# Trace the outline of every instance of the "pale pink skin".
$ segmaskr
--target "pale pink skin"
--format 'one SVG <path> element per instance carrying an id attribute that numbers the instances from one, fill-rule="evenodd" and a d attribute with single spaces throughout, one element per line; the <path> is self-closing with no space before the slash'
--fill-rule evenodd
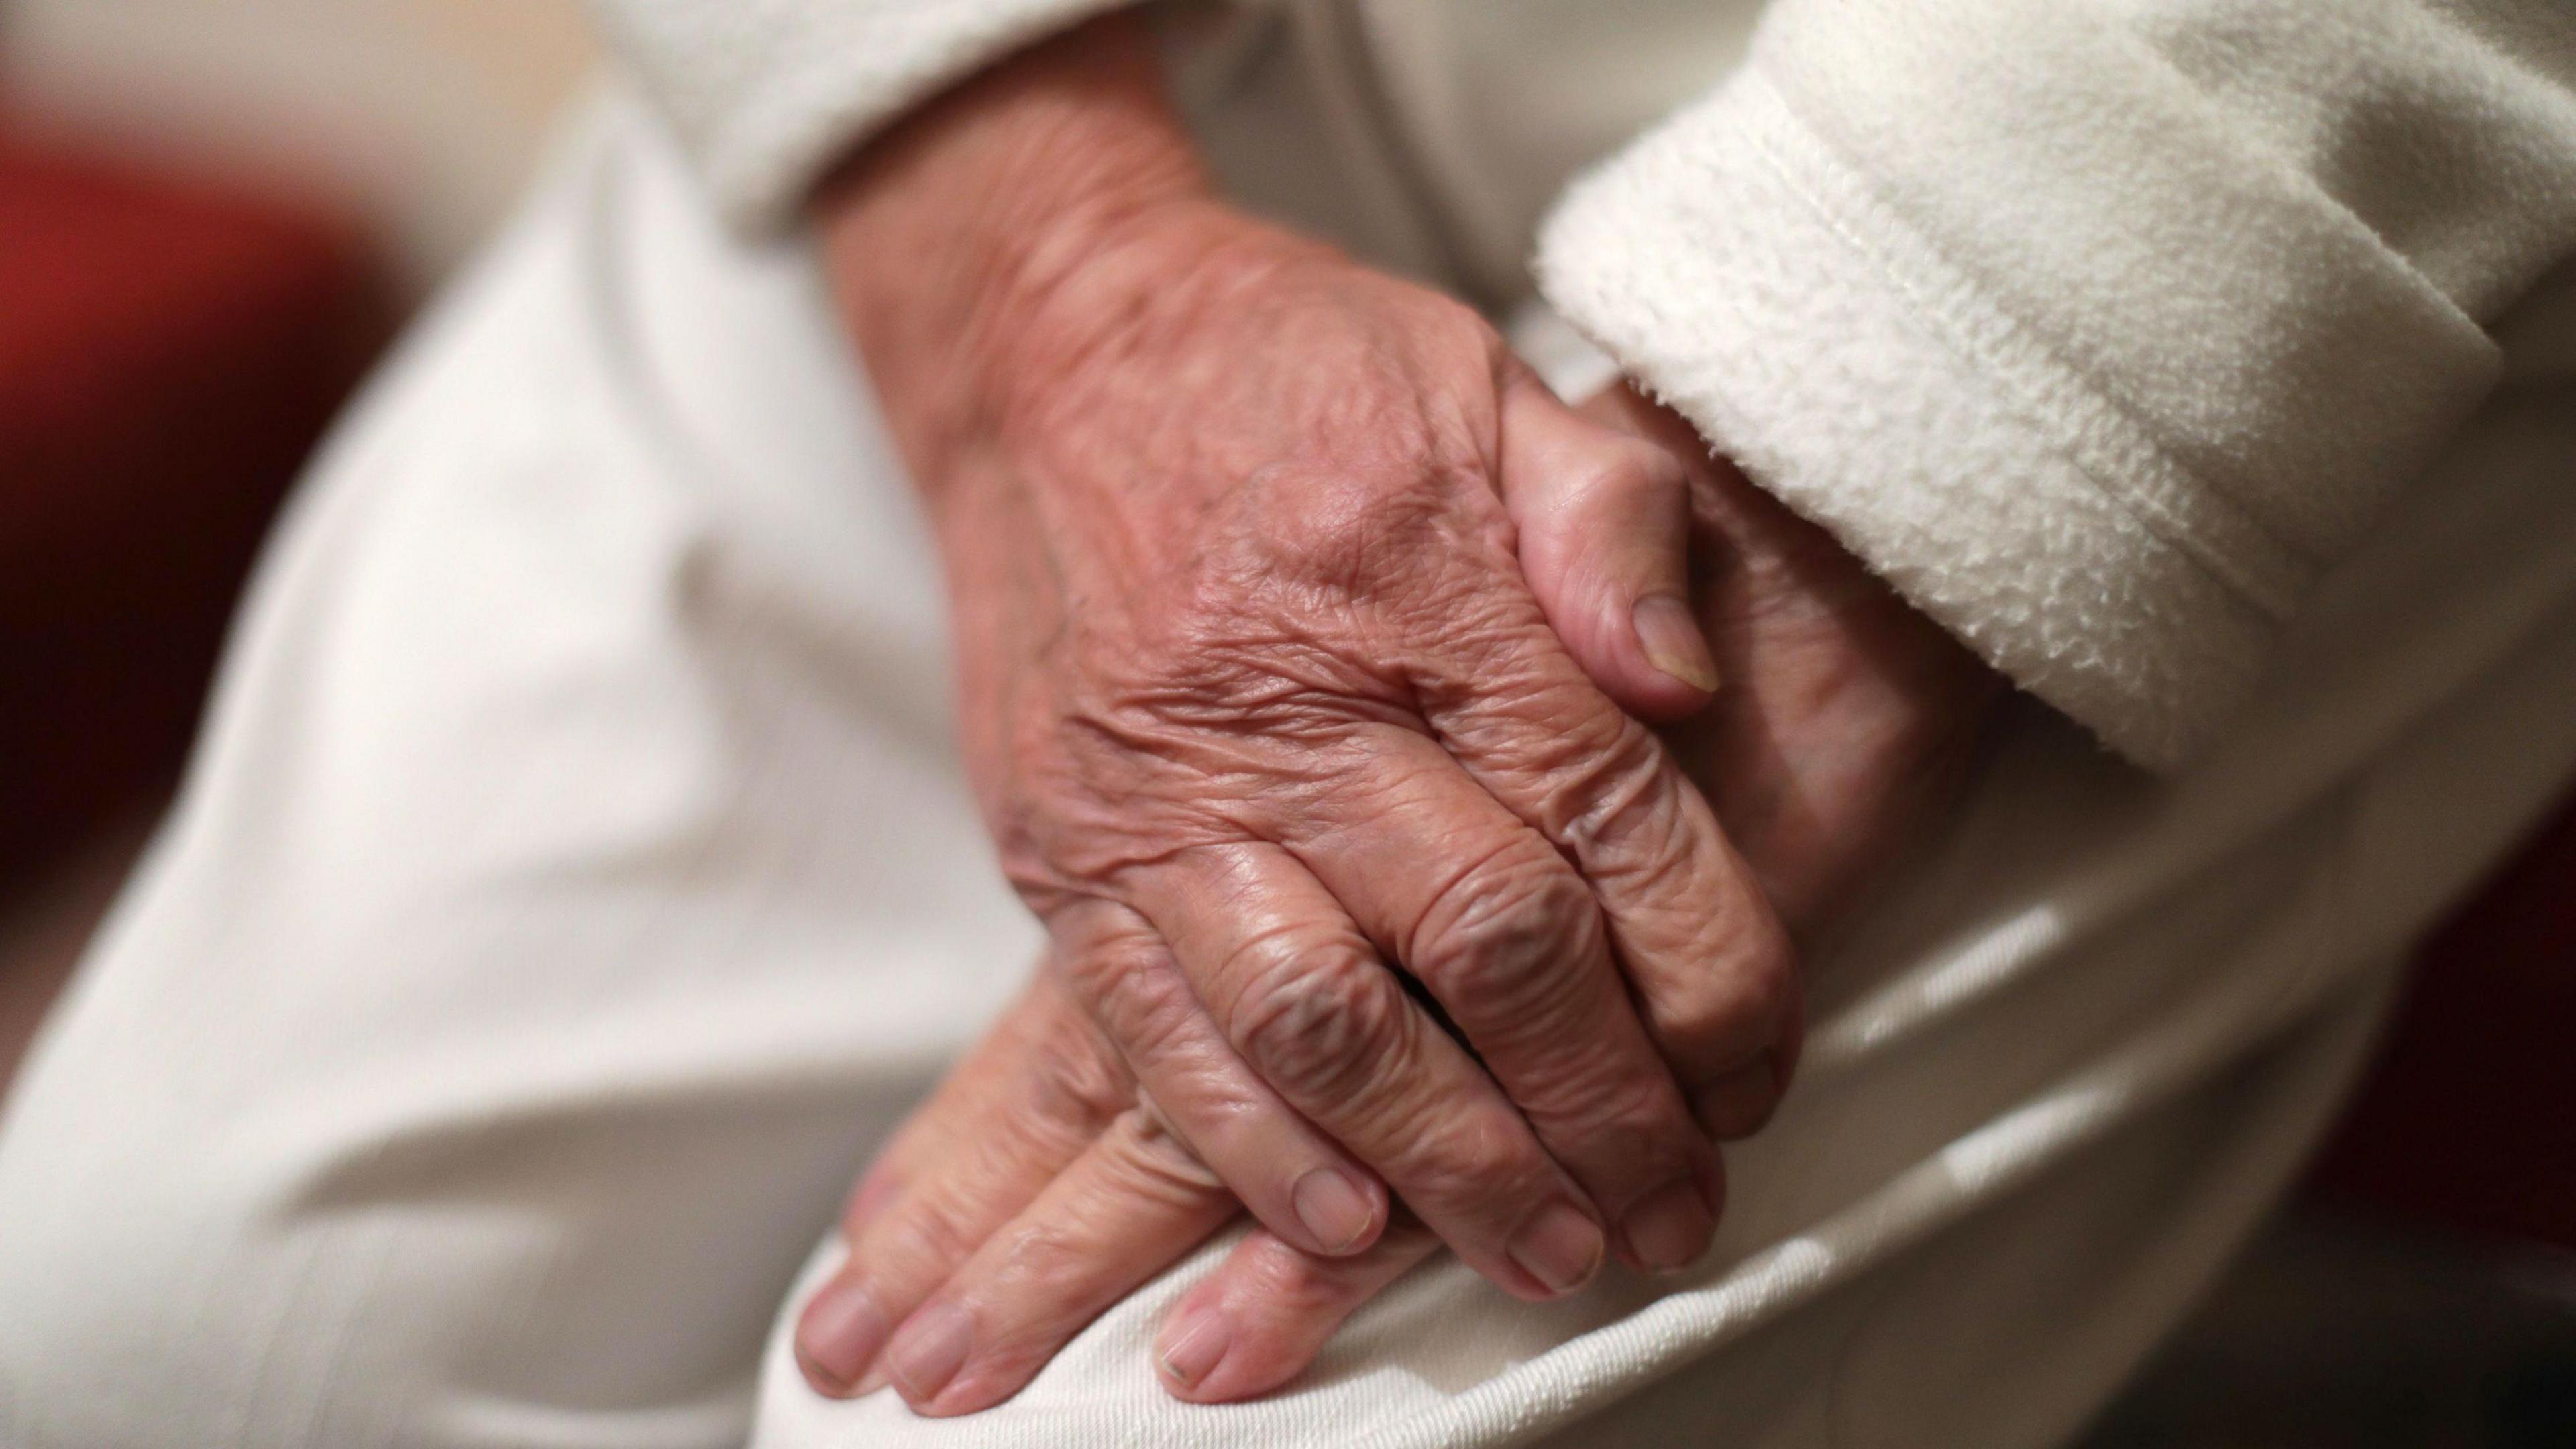
<path id="1" fill-rule="evenodd" d="M 1833 544 L 1706 455 L 1688 426 L 1622 390 L 1570 411 L 1531 378 L 1472 310 L 1236 213 L 1209 195 L 1130 24 L 1112 20 L 1043 46 L 935 103 L 868 149 L 818 203 L 835 290 L 937 527 L 951 582 L 964 749 L 1007 871 L 1054 941 L 1029 991 L 888 1148 L 846 1216 L 850 1258 L 800 1320 L 799 1355 L 818 1389 L 847 1395 L 888 1379 L 922 1412 L 966 1413 L 1009 1398 L 1081 1326 L 1244 1209 L 1263 1227 L 1179 1306 L 1164 1336 L 1165 1382 L 1189 1399 L 1234 1399 L 1284 1384 L 1356 1305 L 1440 1245 L 1529 1299 L 1579 1289 L 1606 1257 L 1676 1269 L 1704 1252 L 1724 1196 L 1715 1145 L 1768 1119 L 1797 1054 L 1797 983 L 1784 916 L 1809 921 L 1928 801 L 1992 692 L 1990 677 Z M 1398 963 L 1438 999 L 1470 1053 L 1402 989 Z"/>

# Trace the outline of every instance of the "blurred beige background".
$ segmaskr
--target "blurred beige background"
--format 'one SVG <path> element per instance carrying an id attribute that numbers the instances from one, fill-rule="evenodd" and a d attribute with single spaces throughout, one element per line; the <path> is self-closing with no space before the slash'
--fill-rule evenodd
<path id="1" fill-rule="evenodd" d="M 549 117 L 582 83 L 594 53 L 578 0 L 7 0 L 0 4 L 0 101 L 22 126 L 232 170 L 290 178 L 305 192 L 320 188 L 373 224 L 403 285 L 423 291 L 462 258 L 505 212 L 539 154 Z"/>

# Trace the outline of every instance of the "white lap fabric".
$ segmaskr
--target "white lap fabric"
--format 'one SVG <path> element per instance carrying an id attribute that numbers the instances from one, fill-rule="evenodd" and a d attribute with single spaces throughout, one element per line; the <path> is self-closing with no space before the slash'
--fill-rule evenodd
<path id="1" fill-rule="evenodd" d="M 961 1421 L 917 1421 L 890 1395 L 826 1404 L 798 1384 L 781 1335 L 855 1170 L 1022 979 L 1038 933 L 998 879 L 951 745 L 936 557 L 802 250 L 729 237 L 690 169 L 638 106 L 610 100 L 584 123 L 515 227 L 402 348 L 309 477 L 247 603 L 184 795 L 0 1119 L 0 1441 L 16 1449 L 678 1449 L 992 1445 L 2043 1445 L 2064 1436 L 2118 1382 L 2279 1191 L 2361 1057 L 2405 942 L 2525 826 L 2576 765 L 2576 406 L 2545 371 L 2499 391 L 2314 597 L 2252 710 L 2200 766 L 2154 782 L 2027 700 L 2000 722 L 1962 810 L 1820 954 L 1805 1075 L 1773 1127 L 1731 1158 L 1734 1198 L 1716 1253 L 1678 1285 L 1620 1278 L 1550 1308 L 1515 1303 L 1442 1260 L 1364 1311 L 1307 1380 L 1261 1403 L 1209 1410 L 1168 1401 L 1149 1371 L 1152 1325 L 1206 1253 L 1107 1315 L 1011 1405 Z"/>

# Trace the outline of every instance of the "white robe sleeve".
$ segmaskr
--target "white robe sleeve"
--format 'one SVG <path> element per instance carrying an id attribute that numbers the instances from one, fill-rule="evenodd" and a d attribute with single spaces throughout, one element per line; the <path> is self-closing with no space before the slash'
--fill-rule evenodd
<path id="1" fill-rule="evenodd" d="M 1789 505 L 1817 520 L 1999 668 L 2143 765 L 2171 768 L 2204 744 L 2258 680 L 2269 645 L 2310 588 L 2495 385 L 2501 355 L 2487 328 L 2576 244 L 2576 10 L 2562 0 L 1778 0 L 1739 73 L 1577 182 L 1542 231 L 1538 273 L 1547 300 Z"/>
<path id="2" fill-rule="evenodd" d="M 635 70 L 690 152 L 731 222 L 747 230 L 769 229 L 789 219 L 822 172 L 855 142 L 913 105 L 1017 48 L 1133 0 L 591 0 L 591 10 L 619 54 Z"/>

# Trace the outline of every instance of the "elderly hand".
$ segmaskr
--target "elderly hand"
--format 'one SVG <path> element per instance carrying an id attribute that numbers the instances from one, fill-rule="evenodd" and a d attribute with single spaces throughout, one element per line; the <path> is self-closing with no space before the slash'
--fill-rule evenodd
<path id="1" fill-rule="evenodd" d="M 1706 702 L 1707 658 L 1686 610 L 1678 460 L 1560 405 L 1469 309 L 1240 215 L 1205 195 L 1131 30 L 1116 25 L 1058 42 L 932 106 L 871 148 L 825 200 L 827 262 L 895 434 L 923 488 L 950 572 L 964 747 L 1007 873 L 1050 930 L 1056 988 L 1094 1022 L 1171 1133 L 1283 1240 L 1320 1256 L 1367 1250 L 1389 1218 L 1388 1187 L 1441 1239 L 1508 1291 L 1538 1299 L 1580 1287 L 1610 1250 L 1648 1267 L 1689 1263 L 1710 1240 L 1719 1193 L 1710 1135 L 1749 1130 L 1771 1108 L 1794 1052 L 1795 998 L 1784 933 L 1702 798 L 1629 708 L 1668 715 Z M 805 1349 L 819 1378 L 846 1386 L 886 1349 L 960 1385 L 998 1383 L 1020 1369 L 996 1338 L 907 1258 L 858 1256 L 808 1317 Z M 1543 533 L 1597 494 L 1668 525 L 1564 573 L 1547 605 L 1523 577 L 1515 516 Z M 1435 997 L 1454 1038 L 1389 965 Z"/>
<path id="2" fill-rule="evenodd" d="M 888 1377 L 917 1410 L 969 1413 L 1011 1396 L 1087 1321 L 1187 1252 L 1237 1210 L 1233 1197 L 1169 1129 L 1054 977 L 1042 972 L 1023 1000 L 892 1142 L 855 1196 L 843 1227 L 852 1263 L 898 1281 L 936 1285 L 864 1391 Z M 1727 683 L 1716 708 L 1666 735 L 1722 809 L 1742 812 L 1750 861 L 1798 925 L 1810 925 L 1949 794 L 2000 681 L 1816 530 L 1718 461 L 1693 476 L 1692 537 L 1704 566 L 1696 602 Z M 1271 1232 L 1255 1232 L 1174 1307 L 1157 1346 L 1165 1381 L 1174 1394 L 1206 1403 L 1261 1394 L 1294 1378 L 1348 1313 L 1439 1246 L 1431 1233 L 1402 1213 L 1370 1249 L 1352 1256 L 1323 1256 Z M 1675 445 L 1697 446 L 1685 422 L 1620 388 L 1585 411 Z M 799 1332 L 830 1331 L 834 1300 L 818 1295 Z M 1616 527 L 1618 517 L 1579 501 L 1569 515 L 1588 526 Z M 809 1377 L 829 1393 L 851 1388 L 806 1356 Z M 948 1352 L 954 1324 L 970 1324 L 971 1359 Z M 1417 1130 L 1437 1133 L 1437 1109 Z"/>

